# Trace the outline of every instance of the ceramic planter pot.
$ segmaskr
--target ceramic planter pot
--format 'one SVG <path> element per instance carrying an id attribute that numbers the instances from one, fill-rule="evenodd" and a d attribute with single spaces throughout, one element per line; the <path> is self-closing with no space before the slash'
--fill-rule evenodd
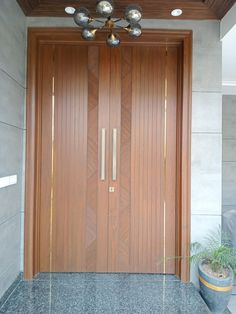
<path id="1" fill-rule="evenodd" d="M 202 296 L 212 313 L 219 314 L 223 313 L 227 307 L 231 296 L 233 285 L 233 280 L 234 276 L 232 270 L 230 270 L 230 275 L 226 278 L 218 278 L 214 277 L 204 271 L 203 266 L 204 262 L 199 263 L 199 274 L 200 292 Z"/>

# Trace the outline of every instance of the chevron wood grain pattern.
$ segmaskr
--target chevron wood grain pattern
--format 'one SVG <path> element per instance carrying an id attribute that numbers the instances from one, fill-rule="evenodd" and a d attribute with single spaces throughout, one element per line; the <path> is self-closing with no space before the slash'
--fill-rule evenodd
<path id="1" fill-rule="evenodd" d="M 86 271 L 96 271 L 97 241 L 97 215 L 98 193 L 98 182 L 99 178 L 98 159 L 98 98 L 99 88 L 98 90 L 99 82 L 99 48 L 95 46 L 93 47 L 88 47 L 88 121 L 87 132 L 88 136 L 87 141 L 87 185 L 86 222 L 85 221 L 86 229 Z"/>
<path id="2" fill-rule="evenodd" d="M 139 0 L 138 4 L 142 6 L 144 18 L 161 19 L 173 19 L 170 13 L 174 8 L 181 8 L 183 11 L 183 15 L 175 19 L 221 19 L 234 4 L 236 0 L 194 0 L 190 1 L 186 0 L 179 1 L 173 0 L 168 1 L 160 0 Z M 67 16 L 64 9 L 68 5 L 76 7 L 81 6 L 81 7 L 86 6 L 94 16 L 96 15 L 95 8 L 96 4 L 96 0 L 89 1 L 85 0 L 80 0 L 79 2 L 76 0 L 71 1 L 63 0 L 17 0 L 26 15 L 31 16 Z M 114 1 L 115 7 L 115 16 L 123 16 L 125 7 L 131 2 L 125 0 Z"/>
<path id="3" fill-rule="evenodd" d="M 99 177 L 98 192 L 97 224 L 97 272 L 107 272 L 108 268 L 108 238 L 109 230 L 108 232 L 109 214 L 109 196 L 108 192 L 109 186 L 109 163 L 110 153 L 109 155 L 110 147 L 110 133 L 109 126 L 110 108 L 109 104 L 110 94 L 110 49 L 105 46 L 100 47 L 99 68 L 99 95 L 98 104 L 99 108 L 98 125 L 98 137 L 99 141 L 98 160 Z M 101 163 L 101 129 L 105 127 L 106 133 L 106 139 L 105 162 L 105 179 L 103 182 L 100 177 L 101 169 L 100 167 Z"/>
<path id="4" fill-rule="evenodd" d="M 119 237 L 121 230 L 122 226 L 120 223 L 120 210 L 119 206 L 120 190 L 120 145 L 121 102 L 121 49 L 114 49 L 110 51 L 110 77 L 111 75 L 110 84 L 110 91 L 109 100 L 110 114 L 109 118 L 110 130 L 110 135 L 109 139 L 110 143 L 109 156 L 109 186 L 115 188 L 115 193 L 109 193 L 109 210 L 108 233 L 108 271 L 113 272 L 117 272 L 118 270 L 119 249 L 120 245 Z M 116 167 L 118 175 L 116 180 L 113 180 L 112 176 L 113 172 L 113 153 L 113 131 L 115 128 L 117 131 L 117 165 Z"/>

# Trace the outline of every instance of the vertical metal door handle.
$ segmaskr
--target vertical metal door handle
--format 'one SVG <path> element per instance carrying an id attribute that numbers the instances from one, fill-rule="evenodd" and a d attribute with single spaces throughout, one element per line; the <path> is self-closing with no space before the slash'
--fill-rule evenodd
<path id="1" fill-rule="evenodd" d="M 113 149 L 112 166 L 112 180 L 115 181 L 116 181 L 117 177 L 117 130 L 118 129 L 114 128 L 112 133 L 113 139 L 112 145 Z"/>
<path id="2" fill-rule="evenodd" d="M 107 129 L 103 128 L 101 130 L 101 172 L 100 177 L 102 181 L 105 181 L 105 170 L 106 154 L 106 130 Z"/>

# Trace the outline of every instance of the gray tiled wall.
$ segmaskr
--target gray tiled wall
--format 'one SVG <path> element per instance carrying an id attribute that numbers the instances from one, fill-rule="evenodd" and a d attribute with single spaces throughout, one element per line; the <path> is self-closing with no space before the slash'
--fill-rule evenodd
<path id="1" fill-rule="evenodd" d="M 1 0 L 0 3 L 0 177 L 17 174 L 18 178 L 18 184 L 0 189 L 0 298 L 16 278 L 20 271 L 21 223 L 22 201 L 23 169 L 23 154 L 25 130 L 24 106 L 25 100 L 25 59 L 26 37 L 25 27 L 26 19 L 15 0 Z"/>
<path id="2" fill-rule="evenodd" d="M 223 96 L 223 199 L 222 203 L 223 207 L 223 212 L 226 212 L 232 210 L 236 212 L 236 94 L 231 96 Z"/>

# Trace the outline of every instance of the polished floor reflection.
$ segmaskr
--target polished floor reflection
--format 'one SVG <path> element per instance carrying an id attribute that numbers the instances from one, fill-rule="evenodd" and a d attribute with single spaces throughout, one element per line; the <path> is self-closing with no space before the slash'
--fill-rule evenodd
<path id="1" fill-rule="evenodd" d="M 77 313 L 105 313 L 109 314 L 116 313 L 141 313 L 160 313 L 167 314 L 178 313 L 204 314 L 210 313 L 196 290 L 192 284 L 183 284 L 174 276 L 150 275 L 122 274 L 80 274 L 76 273 L 64 274 L 48 274 L 44 273 L 39 275 L 32 282 L 25 282 L 21 281 L 14 291 L 2 307 L 0 313 L 4 313 L 8 314 L 19 313 L 25 314 L 32 313 L 36 314 L 43 313 L 64 314 Z"/>

